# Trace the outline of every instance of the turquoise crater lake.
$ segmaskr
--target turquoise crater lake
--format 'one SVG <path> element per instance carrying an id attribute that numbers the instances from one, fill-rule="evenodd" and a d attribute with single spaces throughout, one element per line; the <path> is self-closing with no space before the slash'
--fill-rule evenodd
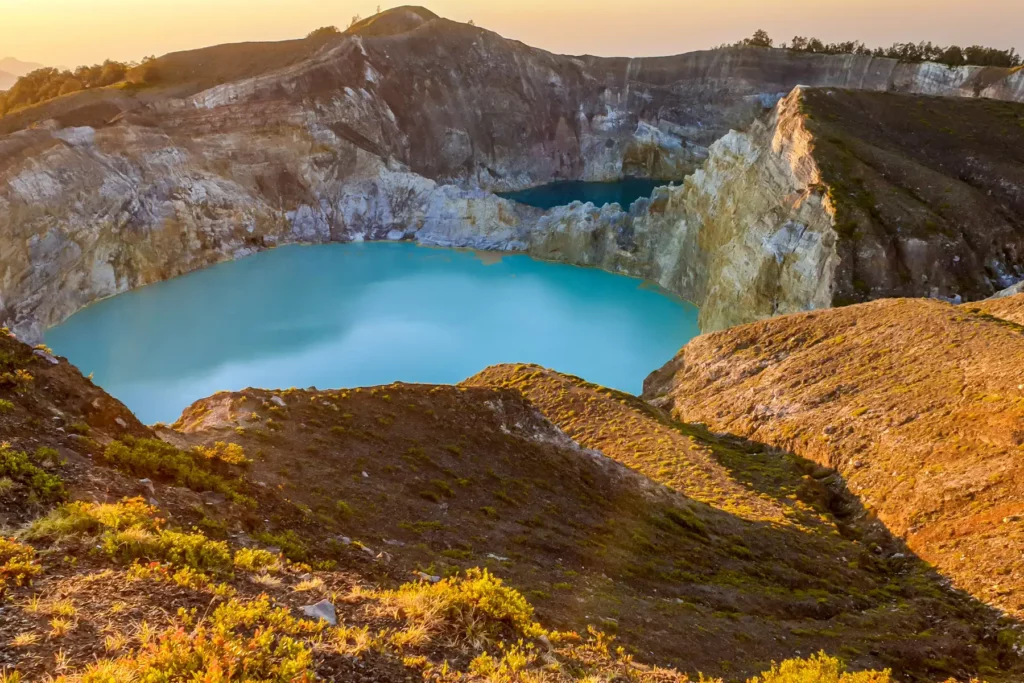
<path id="1" fill-rule="evenodd" d="M 502 197 L 524 204 L 547 210 L 560 206 L 568 205 L 575 201 L 594 203 L 597 208 L 615 202 L 626 211 L 637 199 L 650 197 L 657 187 L 670 184 L 669 182 L 638 178 L 628 178 L 615 182 L 560 181 L 519 191 L 499 193 Z"/>
<path id="2" fill-rule="evenodd" d="M 190 403 L 224 389 L 312 387 L 329 388 L 398 382 L 456 383 L 492 364 L 506 362 L 536 363 L 620 390 L 639 394 L 643 379 L 698 333 L 696 307 L 632 279 L 596 270 L 537 261 L 522 255 L 498 255 L 419 247 L 411 244 L 368 243 L 281 247 L 133 291 L 91 305 L 47 333 L 45 342 L 133 410 L 143 422 L 173 422 Z"/>

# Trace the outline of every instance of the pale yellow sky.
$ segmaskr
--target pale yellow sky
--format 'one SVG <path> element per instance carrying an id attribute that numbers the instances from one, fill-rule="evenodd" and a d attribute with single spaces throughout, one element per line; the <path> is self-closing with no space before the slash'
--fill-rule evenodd
<path id="1" fill-rule="evenodd" d="M 815 35 L 825 40 L 861 39 L 871 45 L 928 39 L 941 43 L 986 44 L 995 47 L 1024 47 L 1024 0 L 705 0 L 436 0 L 422 3 L 440 15 L 462 21 L 473 19 L 477 24 L 526 43 L 560 53 L 639 56 L 678 53 L 738 40 L 763 27 L 777 40 L 788 40 L 795 34 Z M 136 60 L 146 55 L 245 40 L 275 40 L 298 37 L 319 26 L 332 23 L 344 28 L 354 14 L 372 15 L 378 1 L 270 0 L 0 0 L 0 55 L 66 67 L 106 59 Z M 405 3 L 379 3 L 385 8 Z"/>

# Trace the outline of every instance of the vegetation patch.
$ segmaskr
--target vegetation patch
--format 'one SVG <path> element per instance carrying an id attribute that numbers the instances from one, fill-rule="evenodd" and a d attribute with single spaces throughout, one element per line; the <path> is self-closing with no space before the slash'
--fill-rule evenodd
<path id="1" fill-rule="evenodd" d="M 35 549 L 13 538 L 0 537 L 0 597 L 2 597 L 9 585 L 21 587 L 42 571 L 41 567 L 37 562 Z"/>
<path id="2" fill-rule="evenodd" d="M 30 502 L 51 502 L 63 499 L 66 493 L 62 479 L 48 470 L 55 469 L 61 464 L 59 456 L 55 450 L 42 447 L 31 454 L 13 449 L 10 444 L 4 443 L 0 445 L 0 483 L 0 496 L 10 496 L 18 492 L 24 493 Z"/>
<path id="3" fill-rule="evenodd" d="M 249 601 L 232 599 L 217 607 L 209 617 L 199 619 L 195 610 L 179 612 L 173 625 L 155 637 L 145 638 L 139 651 L 125 657 L 97 662 L 80 674 L 64 678 L 65 683 L 114 683 L 118 681 L 261 681 L 287 683 L 309 683 L 316 679 L 313 667 L 313 651 L 307 640 L 324 631 L 324 623 L 296 618 L 288 609 L 274 606 L 267 597 Z"/>
<path id="4" fill-rule="evenodd" d="M 131 475 L 169 482 L 201 492 L 208 491 L 223 493 L 236 502 L 250 502 L 240 492 L 243 483 L 237 478 L 230 478 L 213 470 L 218 463 L 236 465 L 248 462 L 240 447 L 233 448 L 220 442 L 212 448 L 185 452 L 165 442 L 155 439 L 140 439 L 126 437 L 107 446 L 99 460 Z"/>
<path id="5" fill-rule="evenodd" d="M 449 578 L 435 584 L 427 583 L 407 584 L 395 591 L 382 592 L 379 596 L 382 607 L 396 615 L 400 613 L 425 633 L 443 633 L 456 641 L 466 641 L 478 647 L 504 639 L 529 638 L 543 635 L 544 631 L 534 620 L 534 610 L 523 596 L 484 569 L 474 568 L 468 570 L 464 578 Z"/>
<path id="6" fill-rule="evenodd" d="M 888 47 L 869 48 L 861 41 L 848 41 L 827 43 L 815 37 L 796 36 L 788 43 L 781 43 L 778 49 L 815 54 L 837 55 L 845 54 L 870 56 L 893 59 L 907 63 L 933 62 L 955 67 L 968 65 L 1001 67 L 1015 70 L 1021 67 L 1022 59 L 1015 48 L 1001 49 L 976 45 L 964 47 L 957 45 L 941 46 L 930 41 L 894 43 Z M 749 38 L 739 41 L 735 46 L 772 48 L 776 43 L 765 30 L 758 30 Z"/>
<path id="7" fill-rule="evenodd" d="M 156 517 L 156 509 L 145 503 L 140 497 L 113 504 L 105 504 L 76 501 L 61 506 L 32 524 L 25 534 L 26 538 L 33 540 L 62 541 L 88 541 L 95 544 L 97 550 L 117 561 L 130 563 L 136 560 L 159 561 L 200 570 L 226 571 L 232 567 L 231 555 L 226 543 L 209 539 L 204 534 L 183 532 L 163 528 L 164 521 Z"/>

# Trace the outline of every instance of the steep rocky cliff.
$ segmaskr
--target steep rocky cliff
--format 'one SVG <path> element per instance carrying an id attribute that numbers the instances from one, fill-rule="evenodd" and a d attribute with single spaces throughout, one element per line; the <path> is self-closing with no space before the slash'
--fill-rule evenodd
<path id="1" fill-rule="evenodd" d="M 742 131 L 731 131 L 712 146 L 708 161 L 678 187 L 660 189 L 649 202 L 636 203 L 628 212 L 577 205 L 553 210 L 530 235 L 532 254 L 597 265 L 650 279 L 700 305 L 702 330 L 715 330 L 775 315 L 887 297 L 926 296 L 958 301 L 983 299 L 1024 278 L 1024 106 L 1014 103 L 830 89 L 796 88 L 767 116 Z"/>
<path id="2" fill-rule="evenodd" d="M 38 339 L 42 330 L 98 298 L 281 243 L 413 238 L 427 244 L 513 249 L 645 275 L 704 306 L 707 328 L 828 303 L 828 285 L 811 282 L 834 267 L 826 231 L 816 232 L 813 204 L 772 208 L 782 188 L 809 180 L 758 152 L 764 141 L 786 138 L 772 123 L 747 128 L 797 84 L 1019 99 L 1024 95 L 1024 72 L 908 64 L 866 57 L 812 55 L 754 48 L 715 50 L 655 59 L 609 59 L 555 55 L 413 8 L 399 8 L 336 37 L 279 43 L 229 45 L 169 55 L 156 61 L 157 83 L 143 87 L 111 88 L 68 96 L 0 119 L 0 317 L 26 338 Z M 713 159 L 681 190 L 659 195 L 650 205 L 636 208 L 637 219 L 580 206 L 539 222 L 540 213 L 494 197 L 490 192 L 537 185 L 557 178 L 611 180 L 630 174 L 679 181 L 698 168 L 711 153 Z M 796 211 L 787 229 L 773 230 L 766 258 L 757 230 L 735 240 L 728 236 L 730 193 L 750 190 L 761 206 L 737 206 L 742 218 Z M 788 108 L 776 112 L 775 121 L 793 121 Z M 785 254 L 809 252 L 813 261 Z"/>

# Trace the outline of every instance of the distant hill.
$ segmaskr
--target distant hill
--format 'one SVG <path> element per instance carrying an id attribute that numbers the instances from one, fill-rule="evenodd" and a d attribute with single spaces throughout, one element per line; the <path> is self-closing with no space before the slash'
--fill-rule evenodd
<path id="1" fill-rule="evenodd" d="M 45 66 L 41 64 L 30 62 L 24 62 L 12 57 L 6 57 L 0 60 L 0 91 L 6 90 L 12 87 L 20 77 Z"/>
<path id="2" fill-rule="evenodd" d="M 6 57 L 0 60 L 0 87 L 6 88 L 4 77 L 13 76 L 15 80 L 20 77 L 35 70 L 43 67 L 44 65 L 37 63 L 21 61 L 13 57 Z"/>

